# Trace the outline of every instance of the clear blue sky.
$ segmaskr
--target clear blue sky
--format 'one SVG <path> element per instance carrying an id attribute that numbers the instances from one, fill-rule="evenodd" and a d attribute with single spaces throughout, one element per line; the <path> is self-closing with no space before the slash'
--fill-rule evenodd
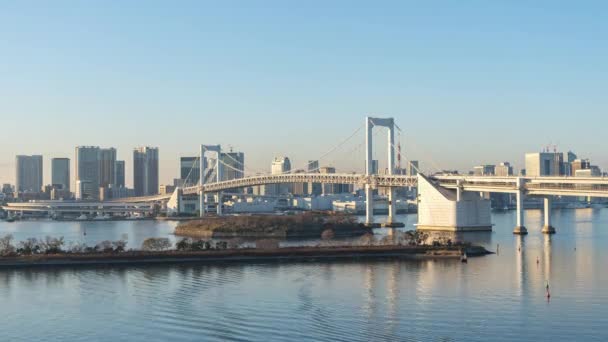
<path id="1" fill-rule="evenodd" d="M 131 149 L 142 144 L 160 147 L 162 183 L 176 177 L 178 156 L 194 153 L 200 143 L 231 145 L 245 153 L 250 168 L 267 169 L 273 156 L 287 154 L 297 166 L 321 154 L 361 125 L 367 113 L 395 117 L 404 132 L 403 140 L 408 157 L 419 159 L 430 170 L 431 160 L 440 167 L 466 170 L 477 164 L 509 160 L 521 167 L 524 152 L 536 151 L 552 142 L 561 150 L 572 150 L 603 167 L 608 167 L 606 132 L 608 124 L 608 3 L 601 1 L 366 1 L 23 1 L 0 1 L 0 182 L 14 181 L 14 155 L 19 154 L 44 154 L 46 174 L 50 173 L 50 157 L 74 157 L 75 145 L 115 146 L 126 163 L 130 183 Z M 338 168 L 351 169 L 363 166 L 363 152 L 359 158 L 334 162 Z"/>

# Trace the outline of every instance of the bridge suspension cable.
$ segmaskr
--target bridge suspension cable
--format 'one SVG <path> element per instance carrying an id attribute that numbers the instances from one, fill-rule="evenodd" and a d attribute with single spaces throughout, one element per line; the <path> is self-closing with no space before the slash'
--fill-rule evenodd
<path id="1" fill-rule="evenodd" d="M 336 145 L 331 148 L 316 159 L 318 161 L 320 161 L 327 156 L 332 153 L 336 150 L 341 147 L 363 129 L 365 125 L 361 125 L 350 135 L 345 139 L 340 142 Z M 293 169 L 280 173 L 283 174 L 289 174 L 301 169 L 303 168 L 291 168 Z M 309 171 L 316 171 L 320 169 L 322 165 L 318 164 L 320 165 L 315 169 L 308 170 L 307 166 L 309 165 L 307 163 L 306 170 Z"/>
<path id="2" fill-rule="evenodd" d="M 189 178 L 190 178 L 191 174 L 197 163 L 200 159 L 200 157 L 196 157 L 189 171 L 189 172 L 184 180 L 184 184 L 182 185 L 186 186 Z M 200 183 L 200 178 L 198 181 L 197 179 L 197 184 Z"/>

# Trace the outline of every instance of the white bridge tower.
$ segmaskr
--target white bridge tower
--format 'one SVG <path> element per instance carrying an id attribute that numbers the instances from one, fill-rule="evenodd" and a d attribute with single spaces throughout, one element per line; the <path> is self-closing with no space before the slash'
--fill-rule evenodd
<path id="1" fill-rule="evenodd" d="M 207 162 L 205 155 L 208 152 L 212 153 L 216 158 L 215 161 L 216 182 L 220 182 L 223 177 L 223 169 L 220 164 L 221 162 L 221 145 L 201 145 L 199 163 L 200 167 L 199 196 L 199 216 L 202 217 L 205 215 L 206 207 L 205 202 L 205 194 L 203 189 L 205 184 L 205 171 L 208 167 Z M 218 191 L 216 200 L 217 206 L 217 215 L 220 216 L 222 215 L 222 193 Z"/>
<path id="2" fill-rule="evenodd" d="M 388 175 L 393 175 L 395 171 L 395 124 L 393 118 L 380 118 L 366 117 L 365 125 L 366 133 L 366 166 L 365 175 L 369 180 L 373 174 L 372 165 L 373 137 L 372 132 L 374 126 L 384 127 L 388 128 L 388 162 L 387 167 L 388 171 Z M 366 196 L 366 225 L 374 226 L 373 201 L 373 190 L 375 186 L 368 181 L 365 186 Z M 391 186 L 388 190 L 388 221 L 385 226 L 399 225 L 394 223 L 394 218 L 396 214 L 395 195 L 395 188 Z"/>

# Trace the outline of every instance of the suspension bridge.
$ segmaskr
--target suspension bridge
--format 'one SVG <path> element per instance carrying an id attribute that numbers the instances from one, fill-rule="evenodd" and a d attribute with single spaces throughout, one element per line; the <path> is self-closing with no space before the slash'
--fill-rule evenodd
<path id="1" fill-rule="evenodd" d="M 440 175 L 426 176 L 420 173 L 416 176 L 396 174 L 396 151 L 399 152 L 399 163 L 401 156 L 401 145 L 395 146 L 395 133 L 401 133 L 393 118 L 365 117 L 365 123 L 344 141 L 334 147 L 320 157 L 320 160 L 335 151 L 363 128 L 365 136 L 365 173 L 318 173 L 319 167 L 302 172 L 294 169 L 278 174 L 258 174 L 230 180 L 222 180 L 222 174 L 225 167 L 242 173 L 243 169 L 238 169 L 222 160 L 220 145 L 201 145 L 199 158 L 200 178 L 196 184 L 187 185 L 171 194 L 136 198 L 120 199 L 125 203 L 135 203 L 161 201 L 179 201 L 179 196 L 190 195 L 199 195 L 199 209 L 206 207 L 207 194 L 213 194 L 219 201 L 224 191 L 263 185 L 305 183 L 334 184 L 353 184 L 365 189 L 366 224 L 375 225 L 373 210 L 373 189 L 387 188 L 388 206 L 387 226 L 395 225 L 395 189 L 401 187 L 418 187 L 419 222 L 418 229 L 466 231 L 491 230 L 490 211 L 490 202 L 479 195 L 485 193 L 510 193 L 516 196 L 516 207 L 517 225 L 513 232 L 517 234 L 527 234 L 524 219 L 523 199 L 527 196 L 544 197 L 545 219 L 543 233 L 554 233 L 555 229 L 551 224 L 551 197 L 559 196 L 608 197 L 608 179 L 600 177 L 581 178 L 565 177 L 506 177 L 451 175 Z M 373 169 L 373 151 L 375 136 L 373 132 L 375 127 L 387 128 L 387 153 L 385 174 L 376 174 Z M 217 215 L 222 215 L 222 205 L 217 205 Z M 205 216 L 204 209 L 199 214 Z"/>

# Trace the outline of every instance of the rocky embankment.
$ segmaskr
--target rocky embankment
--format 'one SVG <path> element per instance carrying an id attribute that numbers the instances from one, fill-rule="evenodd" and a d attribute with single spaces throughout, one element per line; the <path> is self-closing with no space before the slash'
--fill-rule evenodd
<path id="1" fill-rule="evenodd" d="M 90 253 L 38 255 L 9 257 L 0 257 L 0 269 L 27 267 L 47 267 L 54 266 L 58 267 L 89 266 L 109 266 L 155 264 L 208 263 L 236 263 L 259 262 L 286 262 L 334 260 L 341 260 L 352 262 L 359 260 L 394 258 L 419 259 L 459 258 L 465 250 L 469 257 L 492 254 L 480 246 L 409 246 L 393 245 L 391 246 L 354 246 L 332 247 L 298 247 L 263 249 L 240 249 L 197 251 L 157 251 L 151 252 L 137 251 L 118 253 Z"/>
<path id="2" fill-rule="evenodd" d="M 184 222 L 178 225 L 175 230 L 175 235 L 199 238 L 252 238 L 256 239 L 263 238 L 281 239 L 292 238 L 321 238 L 323 234 L 333 237 L 352 237 L 372 233 L 371 229 L 360 223 L 351 215 L 336 214 L 306 213 L 301 215 L 284 216 L 262 215 L 240 216 L 211 217 L 200 220 Z"/>

